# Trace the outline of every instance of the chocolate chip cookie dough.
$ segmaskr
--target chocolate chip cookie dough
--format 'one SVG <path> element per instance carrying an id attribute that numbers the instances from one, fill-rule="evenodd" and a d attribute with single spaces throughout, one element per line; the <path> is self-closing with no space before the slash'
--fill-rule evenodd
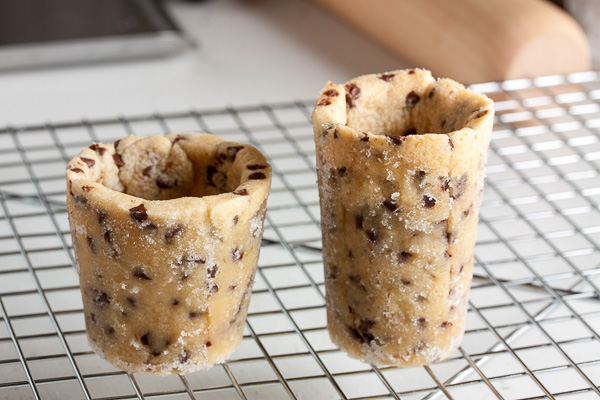
<path id="1" fill-rule="evenodd" d="M 427 70 L 414 69 L 358 77 L 343 85 L 328 83 L 318 96 L 313 114 L 319 184 L 327 306 L 328 328 L 333 341 L 352 356 L 376 365 L 412 366 L 428 364 L 443 359 L 458 347 L 463 336 L 473 264 L 473 253 L 484 178 L 484 170 L 493 123 L 493 104 L 487 97 L 472 92 L 452 80 L 435 80 Z"/>
<path id="2" fill-rule="evenodd" d="M 67 169 L 67 206 L 74 251 L 79 271 L 88 340 L 95 351 L 118 368 L 128 371 L 159 374 L 188 373 L 223 361 L 241 340 L 255 273 L 271 179 L 271 170 L 264 157 L 253 147 L 227 141 L 209 134 L 188 133 L 148 137 L 131 136 L 111 144 L 94 143 L 69 162 Z"/>

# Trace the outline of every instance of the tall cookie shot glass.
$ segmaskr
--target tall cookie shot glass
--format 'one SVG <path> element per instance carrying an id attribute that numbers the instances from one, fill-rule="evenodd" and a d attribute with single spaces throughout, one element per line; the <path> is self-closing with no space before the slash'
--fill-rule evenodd
<path id="1" fill-rule="evenodd" d="M 271 170 L 264 157 L 253 147 L 226 141 L 213 135 L 190 133 L 148 137 L 130 136 L 113 144 L 94 143 L 70 161 L 67 168 L 67 206 L 74 251 L 79 272 L 87 334 L 91 346 L 96 352 L 118 368 L 132 372 L 145 372 L 163 375 L 188 372 L 209 367 L 226 359 L 241 340 L 256 269 L 271 178 Z"/>
<path id="2" fill-rule="evenodd" d="M 333 341 L 350 355 L 374 365 L 412 366 L 429 364 L 445 358 L 458 347 L 463 336 L 473 264 L 474 248 L 487 154 L 493 123 L 493 103 L 486 97 L 472 92 L 450 79 L 435 80 L 428 71 L 416 69 L 357 77 L 344 85 L 328 83 L 317 98 L 313 115 L 317 160 L 329 333 Z"/>

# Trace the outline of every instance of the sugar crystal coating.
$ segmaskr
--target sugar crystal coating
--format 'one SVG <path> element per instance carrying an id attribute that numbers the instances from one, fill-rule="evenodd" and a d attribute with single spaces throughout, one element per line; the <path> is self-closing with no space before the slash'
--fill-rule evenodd
<path id="1" fill-rule="evenodd" d="M 317 98 L 313 115 L 321 212 L 328 326 L 332 341 L 352 356 L 377 365 L 411 366 L 428 364 L 443 359 L 458 347 L 463 334 L 473 263 L 473 251 L 486 161 L 494 114 L 491 101 L 448 79 L 435 80 L 427 70 L 413 69 L 358 77 L 342 85 L 327 83 Z M 328 105 L 319 105 L 325 97 Z"/>
<path id="2" fill-rule="evenodd" d="M 94 143 L 69 162 L 67 169 L 67 208 L 82 293 L 87 334 L 90 345 L 96 352 L 117 367 L 127 371 L 159 374 L 186 373 L 209 367 L 224 360 L 241 340 L 255 273 L 271 179 L 271 170 L 264 157 L 253 147 L 226 141 L 213 135 L 188 133 L 148 137 L 129 136 L 112 144 Z M 242 290 L 221 290 L 234 287 Z"/>

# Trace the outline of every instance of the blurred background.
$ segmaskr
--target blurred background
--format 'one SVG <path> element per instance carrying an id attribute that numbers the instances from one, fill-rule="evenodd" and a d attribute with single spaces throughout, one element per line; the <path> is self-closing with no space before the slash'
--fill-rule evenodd
<path id="1" fill-rule="evenodd" d="M 44 121 L 57 121 L 186 110 L 192 107 L 203 109 L 312 98 L 328 80 L 342 82 L 358 75 L 416 66 L 430 68 L 436 76 L 450 77 L 468 83 L 580 71 L 592 68 L 587 40 L 581 28 L 561 8 L 578 17 L 589 34 L 598 67 L 598 0 L 566 0 L 550 3 L 543 0 L 477 0 L 412 2 L 391 0 L 372 2 L 357 0 L 207 0 L 203 1 L 113 0 L 0 0 L 0 124 L 22 124 Z"/>

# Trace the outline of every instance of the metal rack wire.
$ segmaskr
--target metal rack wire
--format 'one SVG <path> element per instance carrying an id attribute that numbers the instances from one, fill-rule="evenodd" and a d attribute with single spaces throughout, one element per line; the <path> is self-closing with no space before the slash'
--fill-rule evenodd
<path id="1" fill-rule="evenodd" d="M 373 367 L 349 358 L 329 341 L 326 328 L 314 151 L 310 119 L 311 101 L 131 117 L 0 128 L 0 399 L 158 399 L 254 399 L 304 398 L 309 399 L 496 399 L 588 399 L 600 397 L 600 78 L 595 72 L 476 85 L 472 88 L 495 99 L 497 112 L 476 251 L 476 265 L 466 333 L 461 347 L 450 359 L 427 367 L 403 369 Z M 229 139 L 254 144 L 269 157 L 274 174 L 261 258 L 243 342 L 226 363 L 191 375 L 160 378 L 120 372 L 92 353 L 86 341 L 82 307 L 72 254 L 64 201 L 64 164 L 92 141 L 110 142 L 129 134 L 147 135 L 190 130 L 213 132 Z"/>

